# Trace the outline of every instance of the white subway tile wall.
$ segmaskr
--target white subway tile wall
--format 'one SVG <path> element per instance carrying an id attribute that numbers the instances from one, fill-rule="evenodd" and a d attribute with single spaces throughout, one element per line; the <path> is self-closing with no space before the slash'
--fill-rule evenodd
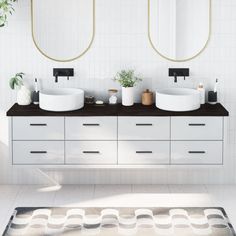
<path id="1" fill-rule="evenodd" d="M 10 18 L 7 26 L 0 29 L 0 164 L 0 183 L 11 183 L 35 184 L 48 183 L 52 179 L 60 183 L 95 183 L 115 183 L 120 184 L 127 183 L 165 183 L 236 183 L 236 150 L 235 146 L 236 142 L 235 136 L 236 128 L 236 0 L 212 0 L 212 33 L 209 45 L 201 55 L 190 61 L 182 63 L 170 62 L 160 57 L 150 46 L 147 35 L 147 0 L 96 0 L 96 33 L 94 42 L 88 53 L 78 60 L 68 63 L 61 63 L 52 61 L 41 55 L 34 45 L 31 37 L 30 0 L 20 0 L 16 4 L 16 10 Z M 16 92 L 9 90 L 8 79 L 17 72 L 22 71 L 26 73 L 26 79 L 31 86 L 34 78 L 40 79 L 41 88 L 56 87 L 78 87 L 84 89 L 87 94 L 94 94 L 98 99 L 108 100 L 108 88 L 119 87 L 112 79 L 119 69 L 132 68 L 145 79 L 136 88 L 135 101 L 140 101 L 140 92 L 147 88 L 152 90 L 168 86 L 183 86 L 194 87 L 200 82 L 204 83 L 207 89 L 211 89 L 217 76 L 219 80 L 219 99 L 230 112 L 226 129 L 227 140 L 225 151 L 225 166 L 218 168 L 167 168 L 148 170 L 131 169 L 121 170 L 58 170 L 54 169 L 48 170 L 27 169 L 11 167 L 11 159 L 9 155 L 8 132 L 8 119 L 5 114 L 7 110 L 16 100 Z M 178 84 L 174 84 L 173 79 L 168 78 L 168 67 L 190 67 L 191 77 L 185 80 L 179 79 Z M 52 73 L 52 67 L 73 67 L 75 71 L 75 77 L 68 80 L 59 78 L 59 83 L 55 85 Z"/>

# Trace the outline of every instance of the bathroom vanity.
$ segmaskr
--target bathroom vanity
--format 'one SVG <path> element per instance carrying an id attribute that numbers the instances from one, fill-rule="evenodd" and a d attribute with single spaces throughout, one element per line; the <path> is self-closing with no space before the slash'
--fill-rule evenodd
<path id="1" fill-rule="evenodd" d="M 6 113 L 10 118 L 10 124 L 12 165 L 60 166 L 71 166 L 84 168 L 115 167 L 153 167 L 163 165 L 223 165 L 224 161 L 224 129 L 225 117 L 229 115 L 228 111 L 220 104 L 213 105 L 203 104 L 200 109 L 189 112 L 169 112 L 158 109 L 154 106 L 144 106 L 140 104 L 136 104 L 131 107 L 126 107 L 119 105 L 87 105 L 82 109 L 76 111 L 66 112 L 50 112 L 42 110 L 37 105 L 21 106 L 16 104 Z"/>

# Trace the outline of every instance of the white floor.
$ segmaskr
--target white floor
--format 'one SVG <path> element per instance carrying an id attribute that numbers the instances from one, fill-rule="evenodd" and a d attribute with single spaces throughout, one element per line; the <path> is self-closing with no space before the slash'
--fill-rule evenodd
<path id="1" fill-rule="evenodd" d="M 235 228 L 236 228 L 236 185 L 75 185 L 53 186 L 49 187 L 34 185 L 0 185 L 0 235 L 1 235 L 15 207 L 30 206 L 36 207 L 39 206 L 45 207 L 50 206 L 69 206 L 92 207 L 160 207 L 167 206 L 181 207 L 188 206 L 205 207 L 213 206 L 224 207 L 229 217 Z"/>

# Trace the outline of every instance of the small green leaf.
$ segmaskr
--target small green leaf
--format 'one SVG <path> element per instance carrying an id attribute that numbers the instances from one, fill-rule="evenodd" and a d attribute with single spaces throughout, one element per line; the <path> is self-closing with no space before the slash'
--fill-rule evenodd
<path id="1" fill-rule="evenodd" d="M 9 82 L 9 84 L 10 88 L 14 90 L 14 85 L 15 81 L 14 83 L 14 78 L 11 78 Z"/>
<path id="2" fill-rule="evenodd" d="M 18 73 L 16 73 L 14 77 L 12 77 L 9 81 L 9 85 L 11 89 L 16 89 L 17 87 L 21 87 L 23 84 L 23 77 L 24 73 L 22 72 Z"/>

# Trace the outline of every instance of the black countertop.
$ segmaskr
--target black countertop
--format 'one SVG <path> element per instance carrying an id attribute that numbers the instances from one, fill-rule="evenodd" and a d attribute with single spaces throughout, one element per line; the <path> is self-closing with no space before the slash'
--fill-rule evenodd
<path id="1" fill-rule="evenodd" d="M 155 107 L 155 105 L 145 106 L 139 103 L 137 103 L 130 107 L 121 106 L 121 104 L 113 105 L 106 104 L 102 105 L 89 105 L 85 104 L 84 108 L 75 111 L 67 112 L 53 112 L 47 111 L 40 109 L 38 105 L 19 106 L 18 104 L 14 104 L 7 112 L 7 116 L 229 116 L 229 112 L 219 103 L 215 105 L 205 104 L 201 106 L 198 110 L 185 112 L 172 112 L 161 110 Z"/>

